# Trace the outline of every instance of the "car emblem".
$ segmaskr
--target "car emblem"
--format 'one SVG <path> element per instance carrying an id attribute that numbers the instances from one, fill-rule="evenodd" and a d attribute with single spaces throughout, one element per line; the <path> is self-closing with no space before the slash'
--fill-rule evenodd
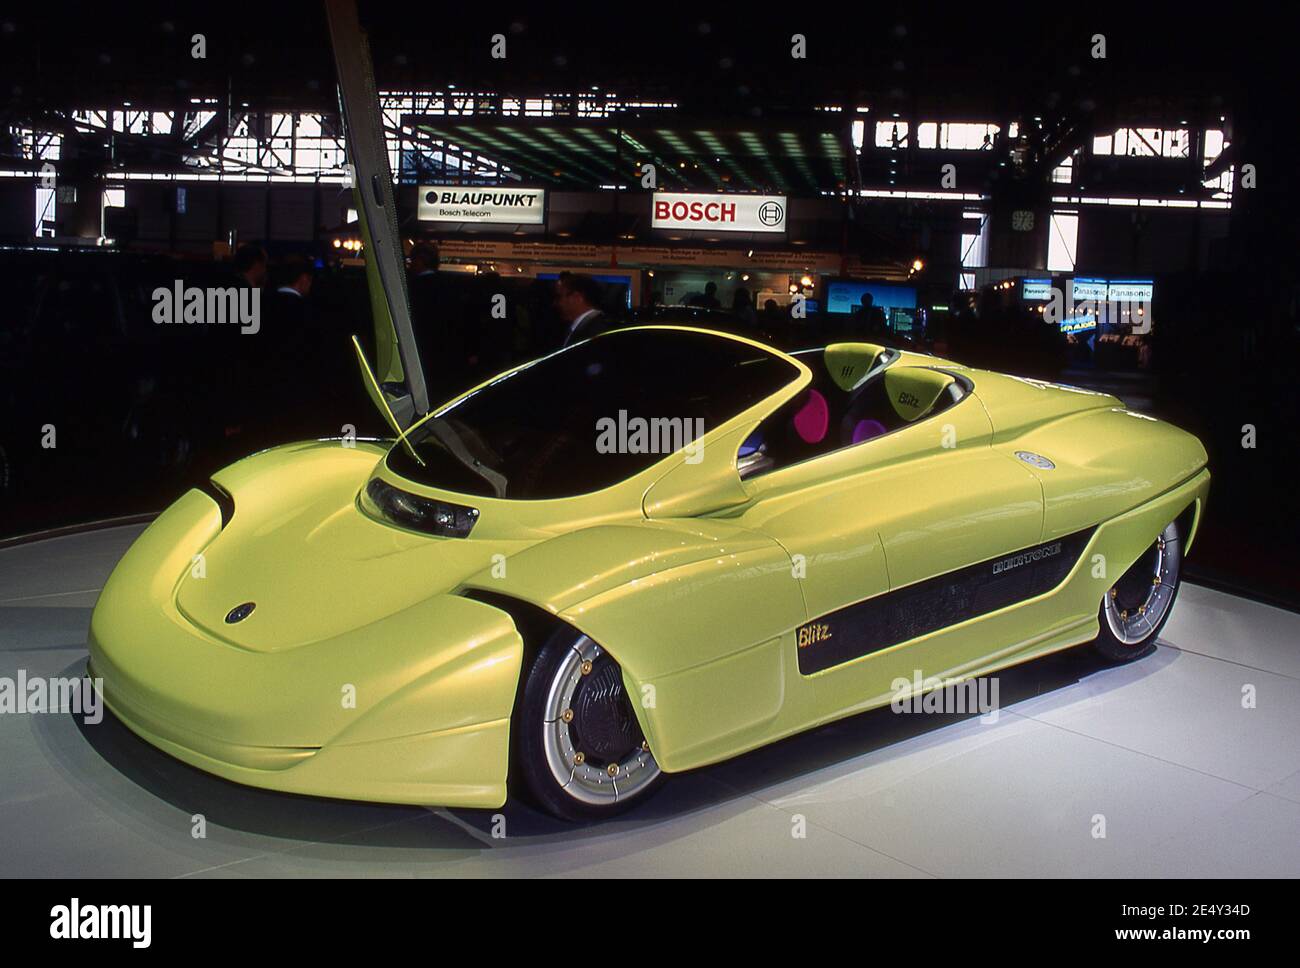
<path id="1" fill-rule="evenodd" d="M 254 610 L 257 605 L 253 602 L 245 602 L 235 607 L 228 612 L 225 618 L 226 624 L 234 624 L 242 621 L 248 617 Z"/>
<path id="2" fill-rule="evenodd" d="M 1015 456 L 1020 460 L 1037 468 L 1047 470 L 1054 469 L 1056 465 L 1049 459 L 1035 453 L 1026 451 L 1016 451 Z"/>

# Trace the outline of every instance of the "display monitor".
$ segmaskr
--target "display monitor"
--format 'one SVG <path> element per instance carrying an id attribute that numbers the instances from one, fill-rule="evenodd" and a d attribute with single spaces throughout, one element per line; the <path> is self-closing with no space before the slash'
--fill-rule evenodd
<path id="1" fill-rule="evenodd" d="M 870 291 L 874 305 L 882 309 L 888 317 L 893 309 L 915 310 L 917 303 L 917 293 L 914 287 L 890 283 L 836 280 L 828 284 L 826 292 L 826 311 L 831 314 L 850 315 L 860 307 L 863 294 Z"/>
<path id="2" fill-rule="evenodd" d="M 595 280 L 614 292 L 618 293 L 621 286 L 621 300 L 628 309 L 632 309 L 632 281 L 630 275 L 600 274 L 588 274 Z M 541 272 L 536 275 L 537 279 L 549 281 L 559 280 L 559 273 L 553 272 Z"/>

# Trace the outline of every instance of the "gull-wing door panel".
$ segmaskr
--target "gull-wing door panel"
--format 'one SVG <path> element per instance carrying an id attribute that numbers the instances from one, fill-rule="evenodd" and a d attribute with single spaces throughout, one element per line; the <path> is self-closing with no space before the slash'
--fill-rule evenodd
<path id="1" fill-rule="evenodd" d="M 392 176 L 368 42 L 360 26 L 355 0 L 326 0 L 326 9 L 337 72 L 348 154 L 353 174 L 353 192 L 361 231 L 375 335 L 376 363 L 373 373 L 385 405 L 379 409 L 399 433 L 429 412 L 429 396 L 414 333 L 405 276 L 405 262 L 398 226 Z"/>

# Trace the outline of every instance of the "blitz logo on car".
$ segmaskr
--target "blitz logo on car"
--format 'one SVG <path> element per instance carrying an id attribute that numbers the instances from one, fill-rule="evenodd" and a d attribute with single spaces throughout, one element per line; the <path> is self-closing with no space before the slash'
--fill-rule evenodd
<path id="1" fill-rule="evenodd" d="M 823 623 L 811 623 L 801 627 L 797 631 L 797 644 L 800 649 L 808 647 L 816 643 L 832 638 L 829 624 Z"/>
<path id="2" fill-rule="evenodd" d="M 1059 541 L 1052 544 L 1017 554 L 997 561 L 993 563 L 993 574 L 997 575 L 1033 562 L 1059 555 L 1062 549 L 1062 545 Z"/>
<path id="3" fill-rule="evenodd" d="M 908 392 L 904 391 L 899 393 L 898 403 L 904 406 L 912 408 L 918 408 L 922 405 L 918 397 Z"/>

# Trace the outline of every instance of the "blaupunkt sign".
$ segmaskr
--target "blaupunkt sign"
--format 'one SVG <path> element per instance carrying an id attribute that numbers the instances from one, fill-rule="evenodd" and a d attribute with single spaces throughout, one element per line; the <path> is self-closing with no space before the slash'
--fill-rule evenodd
<path id="1" fill-rule="evenodd" d="M 462 222 L 484 224 L 543 224 L 545 209 L 545 189 L 424 185 L 419 188 L 417 218 L 422 221 Z"/>

